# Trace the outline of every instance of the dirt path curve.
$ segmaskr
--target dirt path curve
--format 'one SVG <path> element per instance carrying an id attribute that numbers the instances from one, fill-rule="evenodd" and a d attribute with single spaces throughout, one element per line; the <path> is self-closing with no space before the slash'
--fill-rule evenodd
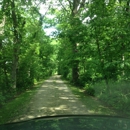
<path id="1" fill-rule="evenodd" d="M 88 114 L 88 112 L 86 106 L 81 103 L 77 97 L 73 94 L 72 93 L 67 86 L 60 78 L 60 76 L 56 75 L 57 76 L 53 76 L 47 80 L 45 80 L 45 81 L 31 100 L 31 101 L 25 109 L 24 115 L 19 115 L 19 117 L 14 121 L 26 120 L 32 118 L 44 116 L 60 115 L 71 114 Z"/>

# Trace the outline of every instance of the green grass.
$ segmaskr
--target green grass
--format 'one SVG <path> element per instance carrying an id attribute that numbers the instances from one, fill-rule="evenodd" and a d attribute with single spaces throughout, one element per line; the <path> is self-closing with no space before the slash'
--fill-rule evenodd
<path id="1" fill-rule="evenodd" d="M 2 124 L 6 123 L 12 119 L 13 119 L 19 115 L 19 114 L 23 112 L 23 110 L 24 106 L 28 105 L 28 103 L 32 97 L 32 95 L 34 95 L 36 91 L 41 85 L 43 82 L 43 80 L 34 85 L 33 89 L 29 90 L 28 90 L 25 92 L 21 94 L 16 98 L 10 101 L 3 106 L 0 110 L 0 124 Z"/>
<path id="2" fill-rule="evenodd" d="M 85 104 L 88 109 L 90 114 L 96 114 L 111 115 L 115 115 L 127 117 L 130 117 L 130 85 L 130 81 L 109 81 L 109 84 L 110 94 L 106 88 L 106 85 L 104 81 L 100 81 L 102 82 L 98 82 L 91 86 L 94 88 L 95 92 L 95 97 L 89 96 L 84 93 L 84 90 L 74 86 L 70 85 L 69 86 L 73 93 Z M 66 81 L 64 81 L 68 84 L 66 85 L 70 84 Z"/>
<path id="3" fill-rule="evenodd" d="M 109 107 L 105 105 L 100 101 L 99 102 L 98 98 L 86 95 L 82 89 L 72 86 L 69 86 L 71 90 L 81 101 L 82 103 L 86 105 L 86 109 L 87 108 L 89 113 L 87 114 L 92 114 L 96 115 L 94 114 L 98 115 L 96 114 L 101 115 L 110 115 L 115 116 L 113 115 L 118 115 L 118 113 Z"/>
<path id="4" fill-rule="evenodd" d="M 94 88 L 96 92 L 96 97 L 106 104 L 111 107 L 115 110 L 119 112 L 118 113 L 122 114 L 124 116 L 130 117 L 130 88 L 129 90 L 130 83 L 128 82 L 121 81 L 119 82 L 114 82 L 110 81 L 109 84 L 110 93 L 108 92 L 107 91 L 106 87 L 104 83 L 105 82 L 101 82 L 94 85 Z"/>

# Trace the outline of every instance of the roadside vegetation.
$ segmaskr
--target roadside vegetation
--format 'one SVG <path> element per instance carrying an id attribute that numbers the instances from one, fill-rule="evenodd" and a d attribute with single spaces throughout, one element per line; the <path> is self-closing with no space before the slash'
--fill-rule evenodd
<path id="1" fill-rule="evenodd" d="M 41 87 L 41 86 L 43 82 L 43 81 L 44 80 L 40 81 L 34 85 L 35 86 L 31 88 L 33 89 L 29 89 L 25 91 L 27 92 L 24 92 L 18 95 L 13 99 L 5 103 L 0 109 L 0 124 L 3 124 L 8 122 L 9 121 L 18 117 L 18 115 L 23 114 L 24 114 L 24 108 L 26 108 L 26 107 L 35 93 L 38 88 Z"/>
<path id="2" fill-rule="evenodd" d="M 96 83 L 92 85 L 90 85 L 91 87 L 89 88 L 87 83 L 87 87 L 82 88 L 74 86 L 69 83 L 66 84 L 70 84 L 69 86 L 73 93 L 85 104 L 87 108 L 91 110 L 90 113 L 93 114 L 108 115 L 117 116 L 130 117 L 130 97 L 129 84 L 124 82 L 121 83 L 117 82 L 111 82 L 111 86 L 110 88 L 111 92 L 109 93 L 108 94 L 105 85 L 105 84 L 102 80 L 102 82 Z"/>
<path id="3" fill-rule="evenodd" d="M 97 98 L 111 107 L 124 113 L 129 116 L 130 106 L 130 49 L 130 0 L 100 0 L 100 4 L 95 0 L 55 0 L 51 1 L 47 0 L 42 1 L 40 0 L 27 0 L 29 1 L 21 0 L 4 0 L 0 2 L 0 108 L 10 100 L 14 99 L 19 94 L 31 89 L 35 81 L 38 81 L 52 75 L 56 72 L 61 75 L 76 87 L 85 90 L 85 94 L 97 97 Z M 47 36 L 45 30 L 55 28 L 56 31 Z M 42 5 L 42 13 L 40 9 Z"/>
<path id="4" fill-rule="evenodd" d="M 93 87 L 95 90 L 95 96 L 104 103 L 108 105 L 111 108 L 116 110 L 122 115 L 127 116 L 125 117 L 129 116 L 130 118 L 130 92 L 129 85 L 130 87 L 130 82 L 123 81 L 117 82 L 113 81 L 112 83 L 112 80 L 109 84 L 110 86 L 109 90 L 110 88 L 110 93 L 107 92 L 106 87 L 104 82 L 103 81 L 99 83 L 96 83 Z"/>
<path id="5" fill-rule="evenodd" d="M 74 86 L 83 90 L 86 95 L 90 95 L 95 97 L 107 105 L 112 109 L 114 109 L 123 115 L 128 116 L 130 115 L 130 91 L 129 87 L 130 83 L 130 37 L 130 30 L 127 29 L 130 27 L 130 18 L 129 20 L 130 12 L 130 2 L 122 0 L 118 1 L 109 1 L 101 0 L 100 4 L 96 1 L 91 1 L 87 2 L 83 0 L 81 6 L 80 0 L 78 1 L 74 0 L 71 5 L 71 2 L 67 5 L 62 10 L 62 12 L 55 11 L 56 15 L 59 20 L 57 27 L 59 31 L 58 39 L 60 43 L 58 54 L 58 73 L 62 75 L 66 79 Z M 71 12 L 67 12 L 68 9 Z M 64 18 L 60 18 L 64 16 Z"/>

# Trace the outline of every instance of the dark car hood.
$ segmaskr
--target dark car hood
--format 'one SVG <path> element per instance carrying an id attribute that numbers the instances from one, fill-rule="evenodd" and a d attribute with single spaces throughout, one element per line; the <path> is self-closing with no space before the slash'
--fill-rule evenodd
<path id="1" fill-rule="evenodd" d="M 2 125 L 0 125 L 0 130 L 130 130 L 130 119 L 128 118 L 121 117 L 109 116 L 90 115 L 89 115 L 62 115 L 58 116 L 49 116 L 37 118 L 27 121 L 19 122 L 15 123 L 11 123 Z"/>

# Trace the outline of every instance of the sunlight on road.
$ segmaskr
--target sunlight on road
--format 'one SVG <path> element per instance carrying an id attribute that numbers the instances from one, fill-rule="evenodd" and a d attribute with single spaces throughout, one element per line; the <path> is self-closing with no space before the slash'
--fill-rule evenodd
<path id="1" fill-rule="evenodd" d="M 60 79 L 60 76 L 54 76 L 44 82 L 42 86 L 37 91 L 37 93 L 33 96 L 31 100 L 28 104 L 24 110 L 24 114 L 19 116 L 13 120 L 14 122 L 17 121 L 27 120 L 32 119 L 38 117 L 48 116 L 63 115 L 82 115 L 94 114 L 92 115 L 98 114 L 98 115 L 103 113 L 104 112 L 107 116 L 110 112 L 112 116 L 112 114 L 109 109 L 109 108 L 102 106 L 104 105 L 100 105 L 97 107 L 90 107 L 86 105 L 83 104 L 79 99 L 79 95 L 74 95 L 64 82 Z M 108 112 L 107 114 L 106 112 L 106 108 Z M 87 96 L 87 101 L 89 100 Z M 89 109 L 90 108 L 92 109 Z"/>
<path id="2" fill-rule="evenodd" d="M 55 81 L 58 83 L 63 83 L 63 81 L 59 80 Z"/>
<path id="3" fill-rule="evenodd" d="M 27 107 L 24 111 L 24 115 L 19 115 L 19 117 L 15 120 L 13 121 L 25 120 L 32 119 L 38 117 L 46 116 L 59 115 L 77 114 L 88 114 L 88 111 L 85 105 L 82 104 L 77 97 L 73 94 L 72 93 L 67 86 L 60 78 L 60 76 L 54 76 L 49 79 L 46 80 L 41 87 L 37 92 L 31 100 Z"/>
<path id="4" fill-rule="evenodd" d="M 59 97 L 62 99 L 70 99 L 67 97 Z"/>

